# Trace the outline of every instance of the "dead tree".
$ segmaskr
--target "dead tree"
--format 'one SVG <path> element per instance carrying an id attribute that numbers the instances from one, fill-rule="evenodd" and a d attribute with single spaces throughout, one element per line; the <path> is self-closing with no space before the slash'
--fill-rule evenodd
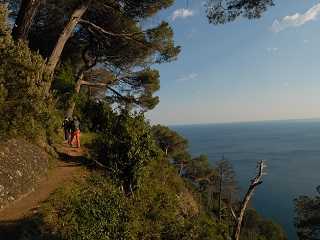
<path id="1" fill-rule="evenodd" d="M 231 210 L 232 214 L 236 221 L 236 224 L 233 235 L 233 240 L 239 240 L 240 236 L 242 223 L 247 206 L 255 190 L 255 189 L 258 185 L 262 184 L 262 178 L 266 173 L 265 171 L 266 165 L 264 160 L 258 162 L 258 167 L 257 165 L 258 171 L 256 177 L 252 180 L 250 185 L 241 204 L 239 212 L 237 216 L 236 214 L 232 208 L 231 206 Z"/>

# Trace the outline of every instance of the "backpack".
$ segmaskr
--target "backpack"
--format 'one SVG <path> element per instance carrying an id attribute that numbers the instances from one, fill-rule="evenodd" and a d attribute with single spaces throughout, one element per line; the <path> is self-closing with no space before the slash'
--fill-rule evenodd
<path id="1" fill-rule="evenodd" d="M 78 120 L 74 120 L 72 126 L 73 124 L 72 129 L 74 131 L 80 130 L 80 122 Z"/>

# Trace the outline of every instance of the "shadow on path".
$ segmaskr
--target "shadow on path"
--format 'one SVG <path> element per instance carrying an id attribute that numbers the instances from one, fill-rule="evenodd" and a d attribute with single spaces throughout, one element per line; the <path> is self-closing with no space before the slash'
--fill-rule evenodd
<path id="1" fill-rule="evenodd" d="M 48 230 L 44 228 L 45 224 L 44 224 L 42 216 L 39 214 L 35 214 L 26 218 L 14 221 L 0 221 L 0 232 L 1 240 L 56 240 L 60 238 L 57 235 Z"/>

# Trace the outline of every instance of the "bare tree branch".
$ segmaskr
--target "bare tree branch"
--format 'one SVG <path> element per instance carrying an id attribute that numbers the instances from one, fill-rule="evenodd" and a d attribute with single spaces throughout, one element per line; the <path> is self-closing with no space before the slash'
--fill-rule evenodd
<path id="1" fill-rule="evenodd" d="M 240 236 L 241 229 L 242 223 L 247 206 L 253 194 L 255 189 L 258 185 L 262 184 L 262 176 L 266 174 L 265 171 L 266 165 L 264 160 L 258 162 L 258 172 L 255 178 L 252 180 L 247 192 L 242 202 L 239 214 L 237 218 L 237 221 L 235 231 L 234 230 L 233 240 L 239 240 Z"/>
<path id="2" fill-rule="evenodd" d="M 112 36 L 121 37 L 126 37 L 124 38 L 135 36 L 133 35 L 137 35 L 143 33 L 143 32 L 124 33 L 116 33 L 108 31 L 101 27 L 89 21 L 82 19 L 81 18 L 80 23 L 84 23 L 88 25 L 105 34 Z M 131 40 L 133 39 L 131 38 L 127 38 Z"/>
<path id="3" fill-rule="evenodd" d="M 122 37 L 126 39 L 131 41 L 135 41 L 137 43 L 141 46 L 145 48 L 147 48 L 155 50 L 160 50 L 148 45 L 147 43 L 133 37 L 134 36 L 139 35 L 137 34 L 146 33 L 142 31 L 142 32 L 124 33 L 116 33 L 108 31 L 101 27 L 89 21 L 81 19 L 80 22 L 88 25 L 92 27 L 98 31 L 104 34 L 109 35 L 115 37 Z"/>
<path id="4" fill-rule="evenodd" d="M 109 87 L 107 83 L 91 82 L 90 82 L 83 80 L 81 81 L 81 85 L 84 85 L 92 87 L 104 87 L 109 90 L 116 94 L 119 97 L 123 99 L 126 99 L 126 96 L 124 96 L 114 89 L 110 87 Z M 137 103 L 136 101 L 135 103 Z"/>
<path id="5" fill-rule="evenodd" d="M 229 207 L 231 212 L 231 213 L 235 221 L 236 220 L 237 222 L 237 217 L 235 212 L 232 206 L 231 207 L 231 203 Z"/>

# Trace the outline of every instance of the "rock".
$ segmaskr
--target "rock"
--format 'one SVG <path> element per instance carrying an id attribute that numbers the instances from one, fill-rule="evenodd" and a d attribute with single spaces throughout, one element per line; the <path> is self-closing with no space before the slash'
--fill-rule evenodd
<path id="1" fill-rule="evenodd" d="M 47 172 L 48 166 L 48 155 L 42 148 L 23 139 L 13 139 L 0 142 L 0 205 L 3 208 L 22 195 L 35 190 L 36 182 Z"/>

